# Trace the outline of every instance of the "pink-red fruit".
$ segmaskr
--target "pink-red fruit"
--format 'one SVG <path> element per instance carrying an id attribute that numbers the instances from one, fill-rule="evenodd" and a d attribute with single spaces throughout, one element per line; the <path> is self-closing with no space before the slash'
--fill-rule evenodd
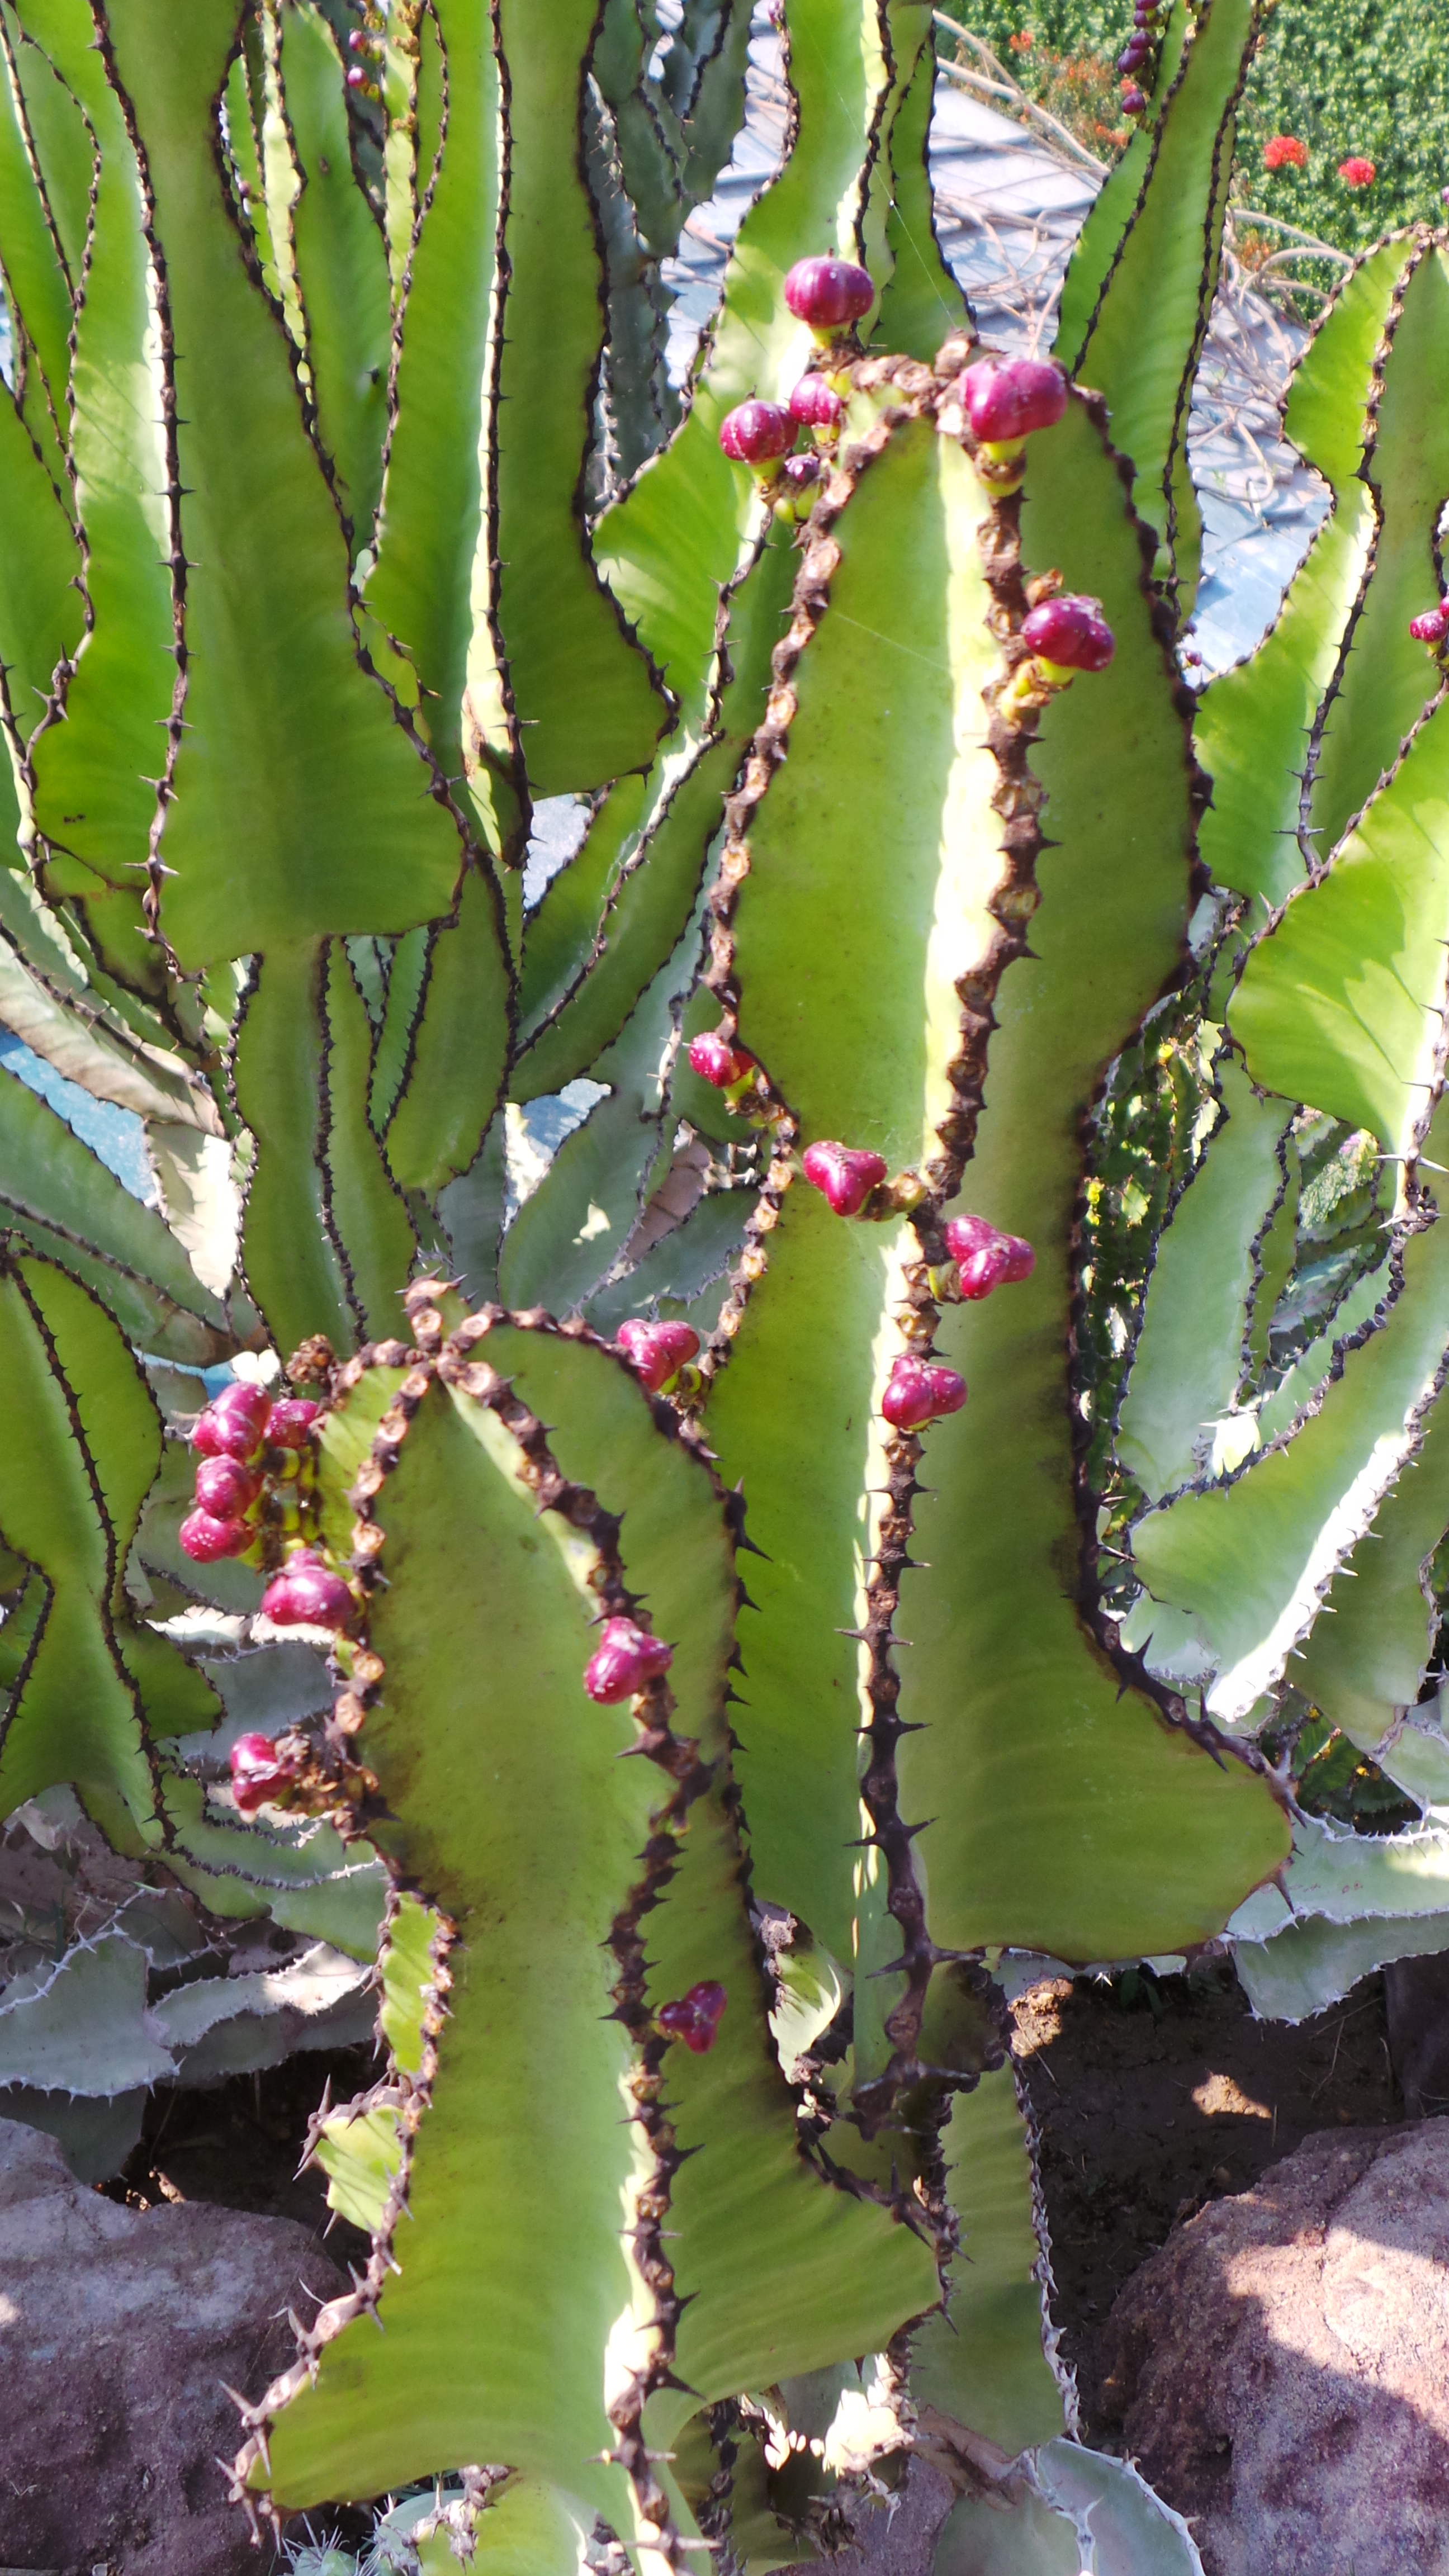
<path id="1" fill-rule="evenodd" d="M 837 427 L 845 417 L 845 403 L 819 373 L 805 376 L 794 388 L 789 399 L 789 414 L 794 421 L 804 426 L 830 428 Z"/>
<path id="2" fill-rule="evenodd" d="M 993 445 L 1016 440 L 1061 420 L 1067 404 L 1067 382 L 1061 370 L 1055 364 L 1024 358 L 1003 361 L 981 360 L 966 369 L 958 383 L 971 429 L 977 438 Z"/>
<path id="3" fill-rule="evenodd" d="M 719 442 L 724 453 L 734 460 L 756 465 L 772 461 L 786 454 L 794 443 L 797 429 L 788 412 L 778 405 L 759 400 L 750 400 L 727 413 L 720 427 Z"/>
<path id="4" fill-rule="evenodd" d="M 1138 33 L 1128 40 L 1123 52 L 1118 58 L 1117 69 L 1122 74 L 1135 74 L 1147 60 L 1151 49 L 1149 41 L 1144 34 Z"/>
<path id="5" fill-rule="evenodd" d="M 1135 82 L 1129 82 L 1122 88 L 1120 101 L 1123 112 L 1128 115 L 1138 115 L 1144 112 L 1148 103 L 1145 93 Z"/>
<path id="6" fill-rule="evenodd" d="M 833 1212 L 844 1217 L 857 1215 L 874 1188 L 886 1179 L 888 1167 L 883 1157 L 870 1151 L 849 1148 L 839 1142 L 827 1141 L 811 1145 L 801 1158 L 805 1178 L 824 1195 Z"/>
<path id="7" fill-rule="evenodd" d="M 192 1444 L 208 1457 L 228 1456 L 240 1460 L 251 1457 L 259 1447 L 271 1410 L 271 1401 L 262 1388 L 250 1382 L 233 1380 L 220 1390 L 199 1417 L 192 1434 Z"/>
<path id="8" fill-rule="evenodd" d="M 957 1265 L 960 1293 L 964 1299 L 975 1301 L 987 1297 L 997 1285 L 1018 1282 L 1030 1276 L 1035 1266 L 1035 1252 L 1028 1241 L 999 1231 L 983 1218 L 968 1215 L 947 1220 L 942 1233 L 950 1259 Z"/>
<path id="9" fill-rule="evenodd" d="M 255 1500 L 261 1489 L 261 1478 L 233 1458 L 221 1456 L 205 1458 L 198 1468 L 195 1483 L 195 1500 L 201 1510 L 219 1521 L 241 1517 Z"/>
<path id="10" fill-rule="evenodd" d="M 261 1446 L 259 1435 L 242 1416 L 224 1414 L 209 1406 L 199 1416 L 190 1435 L 192 1446 L 205 1458 L 229 1457 L 241 1461 L 253 1457 Z"/>
<path id="11" fill-rule="evenodd" d="M 312 1427 L 322 1409 L 315 1401 L 301 1399 L 285 1399 L 273 1405 L 266 1427 L 267 1440 L 271 1446 L 287 1450 L 300 1450 L 306 1447 Z"/>
<path id="12" fill-rule="evenodd" d="M 281 1575 L 274 1579 L 263 1594 L 261 1610 L 277 1626 L 304 1625 L 337 1630 L 349 1623 L 356 1605 L 346 1581 L 323 1565 L 310 1550 L 299 1550 L 290 1557 Z"/>
<path id="13" fill-rule="evenodd" d="M 870 308 L 876 291 L 866 269 L 836 257 L 820 256 L 798 261 L 786 275 L 783 292 L 789 311 L 815 329 L 835 329 L 861 318 Z"/>
<path id="14" fill-rule="evenodd" d="M 717 1982 L 707 1981 L 696 1984 L 682 1998 L 663 2004 L 656 2016 L 657 2027 L 671 2039 L 682 2040 L 692 2053 L 705 2054 L 713 2045 L 728 1998 L 725 1987 Z"/>
<path id="15" fill-rule="evenodd" d="M 238 1517 L 215 1518 L 204 1509 L 196 1509 L 181 1522 L 178 1534 L 180 1545 L 189 1558 L 198 1563 L 211 1563 L 239 1555 L 257 1535 L 251 1526 Z"/>
<path id="16" fill-rule="evenodd" d="M 601 1705 L 614 1705 L 630 1699 L 671 1666 L 673 1655 L 672 1647 L 642 1630 L 627 1617 L 613 1617 L 604 1622 L 599 1646 L 586 1667 L 583 1684 L 590 1697 Z"/>
<path id="17" fill-rule="evenodd" d="M 671 1381 L 686 1362 L 694 1358 L 700 1347 L 700 1338 L 686 1323 L 630 1319 L 620 1327 L 615 1345 L 651 1391 L 659 1391 Z"/>
<path id="18" fill-rule="evenodd" d="M 246 1420 L 259 1432 L 265 1428 L 271 1408 L 271 1400 L 262 1387 L 250 1381 L 234 1379 L 224 1385 L 212 1399 L 210 1409 L 221 1414 Z"/>
<path id="19" fill-rule="evenodd" d="M 1449 599 L 1432 609 L 1411 620 L 1408 629 L 1410 636 L 1416 640 L 1433 645 L 1441 643 L 1449 634 Z"/>
<path id="20" fill-rule="evenodd" d="M 786 458 L 781 469 L 784 481 L 796 490 L 807 488 L 819 479 L 821 472 L 821 460 L 817 454 L 807 452 Z"/>
<path id="21" fill-rule="evenodd" d="M 903 1354 L 895 1361 L 889 1381 L 882 1398 L 882 1411 L 894 1430 L 906 1432 L 917 1430 L 931 1421 L 959 1410 L 967 1400 L 966 1380 L 950 1367 Z"/>
<path id="22" fill-rule="evenodd" d="M 1096 672 L 1108 666 L 1115 655 L 1115 640 L 1098 599 L 1083 595 L 1065 595 L 1042 602 L 1028 613 L 1022 628 L 1022 637 L 1032 654 L 1052 665 L 1074 671 Z"/>
<path id="23" fill-rule="evenodd" d="M 260 1733 L 251 1733 L 238 1738 L 229 1755 L 233 1793 L 237 1808 L 244 1814 L 252 1813 L 262 1806 L 273 1802 L 291 1788 L 298 1776 L 295 1761 L 278 1754 L 272 1739 Z"/>
<path id="24" fill-rule="evenodd" d="M 691 1067 L 698 1076 L 715 1088 L 725 1090 L 742 1081 L 754 1069 L 755 1059 L 748 1051 L 733 1045 L 719 1030 L 702 1034 L 690 1042 L 688 1053 Z"/>

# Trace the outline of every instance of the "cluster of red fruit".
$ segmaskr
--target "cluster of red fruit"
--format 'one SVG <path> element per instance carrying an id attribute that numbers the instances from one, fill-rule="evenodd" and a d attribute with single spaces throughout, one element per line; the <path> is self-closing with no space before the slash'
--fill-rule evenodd
<path id="1" fill-rule="evenodd" d="M 259 1385 L 235 1380 L 223 1388 L 198 1417 L 190 1441 L 201 1457 L 195 1481 L 195 1510 L 180 1524 L 180 1545 L 195 1562 L 206 1563 L 244 1555 L 259 1538 L 255 1510 L 265 1489 L 268 1450 L 281 1453 L 272 1470 L 282 1468 L 307 1446 L 318 1405 L 294 1398 L 274 1402 Z"/>
<path id="2" fill-rule="evenodd" d="M 845 401 L 823 374 L 808 374 L 795 387 L 785 405 L 752 398 L 729 412 L 720 426 L 719 443 L 728 458 L 755 467 L 765 482 L 780 475 L 795 495 L 819 479 L 823 450 L 833 443 L 845 415 Z M 866 270 L 836 257 L 822 256 L 797 262 L 784 278 L 784 300 L 797 318 L 809 324 L 823 344 L 849 328 L 869 310 L 876 290 Z M 813 432 L 812 447 L 797 455 L 791 455 L 801 431 Z"/>
<path id="3" fill-rule="evenodd" d="M 1123 112 L 1134 116 L 1144 113 L 1148 103 L 1138 77 L 1151 62 L 1158 39 L 1158 21 L 1159 0 L 1135 0 L 1133 32 L 1117 62 L 1117 69 L 1122 78 L 1120 101 Z"/>
<path id="4" fill-rule="evenodd" d="M 1430 646 L 1437 656 L 1449 636 L 1449 598 L 1445 598 L 1433 609 L 1416 617 L 1409 622 L 1408 631 L 1411 637 Z"/>
<path id="5" fill-rule="evenodd" d="M 216 1394 L 196 1420 L 190 1441 L 200 1458 L 195 1480 L 195 1507 L 179 1526 L 180 1547 L 197 1563 L 242 1558 L 255 1562 L 261 1538 L 260 1509 L 269 1486 L 296 1479 L 320 1409 L 315 1401 L 286 1397 L 275 1401 L 255 1382 L 233 1381 Z M 275 1625 L 340 1629 L 349 1622 L 356 1604 L 349 1586 L 313 1548 L 297 1544 L 263 1594 L 262 1611 Z"/>

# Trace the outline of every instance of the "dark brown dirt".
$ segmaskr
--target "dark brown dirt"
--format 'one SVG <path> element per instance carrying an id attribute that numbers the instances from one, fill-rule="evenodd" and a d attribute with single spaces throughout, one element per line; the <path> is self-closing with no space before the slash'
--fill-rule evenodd
<path id="1" fill-rule="evenodd" d="M 1212 2200 L 1243 2191 L 1316 2130 L 1381 2125 L 1403 2117 L 1389 2058 L 1382 1978 L 1365 1981 L 1342 2003 L 1299 2027 L 1255 2021 L 1229 1968 L 1209 1961 L 1189 1975 L 1155 1981 L 1148 1972 L 1111 1979 L 1052 1979 L 1030 1990 L 1014 2007 L 1015 2045 L 1040 2131 L 1042 2178 L 1056 2287 L 1053 2311 L 1078 2380 L 1087 2439 L 1101 2439 L 1111 2429 L 1093 2420 L 1093 2398 L 1101 2375 L 1098 2345 L 1112 2303 L 1128 2277 L 1180 2221 Z"/>
<path id="2" fill-rule="evenodd" d="M 370 2046 L 339 2052 L 302 2052 L 280 2065 L 205 2089 L 158 2088 L 148 2103 L 142 2137 L 118 2177 L 103 2187 L 108 2197 L 142 2209 L 163 2201 L 196 2201 L 298 2221 L 312 2229 L 339 2266 L 366 2259 L 368 2239 L 344 2220 L 334 2220 L 326 2204 L 326 2177 L 318 2166 L 299 2173 L 308 2125 L 329 2080 L 333 2102 L 345 2102 L 376 2080 L 379 2065 Z"/>

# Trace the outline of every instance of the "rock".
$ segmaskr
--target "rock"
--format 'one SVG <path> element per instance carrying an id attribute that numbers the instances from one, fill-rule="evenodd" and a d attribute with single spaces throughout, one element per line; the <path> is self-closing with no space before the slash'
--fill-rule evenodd
<path id="1" fill-rule="evenodd" d="M 0 2123 L 0 2565 L 76 2576 L 258 2576 L 267 2560 L 251 2547 L 244 2513 L 227 2502 L 227 2482 L 217 2462 L 238 2448 L 237 2416 L 221 2382 L 254 2396 L 293 2355 L 289 2306 L 310 2318 L 316 2302 L 340 2295 L 348 2285 L 301 2224 L 192 2203 L 132 2211 L 75 2182 L 56 2140 L 16 2123 Z"/>
<path id="2" fill-rule="evenodd" d="M 1449 2576 L 1449 2118 L 1405 2126 L 1314 2135 L 1245 2193 L 1202 2210 L 1136 2272 L 1115 2303 L 1103 2335 L 1100 2413 L 1166 2500 L 1190 2521 L 1209 2576 Z"/>

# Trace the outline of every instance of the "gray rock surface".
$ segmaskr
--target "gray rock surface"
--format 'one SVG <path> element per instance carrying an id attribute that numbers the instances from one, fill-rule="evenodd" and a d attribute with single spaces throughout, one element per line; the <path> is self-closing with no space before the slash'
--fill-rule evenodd
<path id="1" fill-rule="evenodd" d="M 1203 2210 L 1140 2268 L 1117 2299 L 1105 2333 L 1101 2410 L 1162 2496 L 1189 2520 L 1210 2576 L 1449 2576 L 1449 2118 L 1409 2126 L 1319 2134 L 1263 2176 L 1253 2190 Z"/>
<path id="2" fill-rule="evenodd" d="M 13 2122 L 0 2123 L 0 2566 L 79 2576 L 259 2576 L 269 2559 L 251 2548 L 244 2514 L 226 2502 L 227 2483 L 216 2460 L 237 2448 L 237 2417 L 221 2382 L 254 2396 L 293 2355 L 288 2307 L 310 2318 L 315 2302 L 338 2296 L 348 2285 L 299 2223 L 193 2204 L 132 2211 L 75 2182 L 54 2139 Z"/>

